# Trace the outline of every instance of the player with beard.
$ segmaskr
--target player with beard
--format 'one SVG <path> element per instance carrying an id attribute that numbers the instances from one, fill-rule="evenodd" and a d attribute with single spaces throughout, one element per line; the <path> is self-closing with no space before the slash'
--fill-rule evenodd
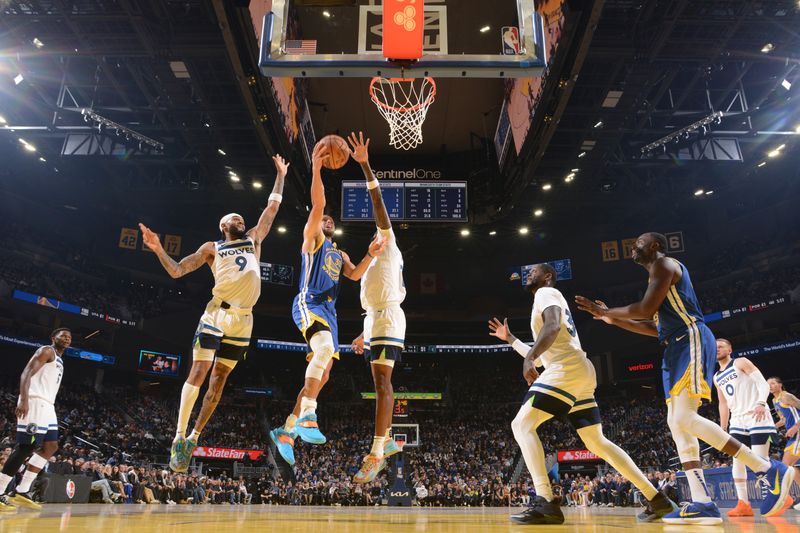
<path id="1" fill-rule="evenodd" d="M 545 463 L 544 449 L 537 432 L 539 426 L 554 416 L 566 416 L 588 449 L 605 460 L 639 489 L 648 501 L 647 509 L 638 516 L 641 521 L 655 521 L 673 510 L 673 503 L 655 488 L 624 451 L 605 437 L 602 431 L 600 412 L 594 396 L 597 384 L 595 370 L 582 349 L 569 307 L 561 292 L 556 287 L 556 270 L 549 264 L 537 264 L 529 271 L 526 288 L 534 297 L 531 321 L 531 328 L 536 342 L 530 347 L 510 333 L 507 320 L 501 323 L 496 317 L 489 322 L 490 334 L 508 343 L 524 358 L 523 375 L 530 388 L 518 413 L 512 423 L 513 434 L 520 447 L 534 484 L 537 495 L 528 509 L 511 517 L 514 522 L 525 524 L 561 524 L 565 520 L 559 505 L 555 502 Z M 536 369 L 539 362 L 545 369 L 540 376 Z"/>
<path id="2" fill-rule="evenodd" d="M 318 395 L 329 378 L 333 360 L 339 358 L 337 317 L 335 307 L 342 275 L 354 281 L 360 280 L 374 258 L 382 253 L 387 242 L 378 236 L 370 243 L 367 253 L 358 265 L 353 264 L 347 254 L 339 249 L 332 240 L 335 230 L 334 218 L 324 214 L 326 203 L 325 192 L 321 175 L 322 163 L 330 155 L 325 144 L 317 144 L 312 155 L 311 209 L 303 233 L 300 290 L 293 302 L 292 312 L 294 321 L 308 345 L 307 366 L 303 388 L 298 395 L 293 412 L 288 416 L 284 426 L 276 428 L 270 432 L 270 436 L 284 460 L 292 466 L 295 461 L 293 447 L 298 434 L 308 444 L 325 444 L 326 438 L 319 429 L 316 412 Z"/>
<path id="3" fill-rule="evenodd" d="M 261 294 L 260 264 L 261 244 L 268 234 L 280 207 L 285 178 L 289 164 L 277 155 L 272 158 L 278 173 L 267 205 L 261 214 L 256 226 L 247 231 L 242 215 L 233 213 L 223 216 L 218 223 L 224 239 L 214 242 L 206 242 L 194 253 L 176 262 L 164 250 L 157 235 L 143 224 L 139 224 L 145 244 L 155 253 L 165 270 L 174 278 L 182 277 L 206 264 L 211 268 L 215 282 L 211 299 L 202 315 L 194 338 L 192 367 L 182 390 L 175 437 L 171 446 L 170 468 L 176 472 L 186 472 L 200 435 L 219 402 L 226 380 L 238 362 L 245 358 L 253 328 L 252 309 Z M 210 369 L 211 373 L 208 388 L 192 432 L 187 439 L 185 434 L 193 407 Z"/>
<path id="4" fill-rule="evenodd" d="M 675 259 L 666 256 L 667 240 L 663 234 L 649 232 L 638 237 L 632 250 L 632 259 L 648 271 L 649 281 L 643 300 L 623 307 L 609 308 L 601 301 L 592 301 L 582 296 L 576 296 L 577 307 L 592 314 L 594 318 L 633 332 L 658 338 L 664 349 L 662 372 L 663 385 L 668 409 L 667 421 L 688 481 L 692 500 L 684 504 L 681 509 L 664 517 L 664 522 L 672 524 L 718 524 L 722 521 L 719 509 L 712 501 L 703 473 L 698 439 L 735 458 L 756 473 L 765 490 L 760 513 L 768 517 L 781 515 L 792 484 L 792 475 L 787 466 L 777 461 L 765 459 L 724 431 L 720 426 L 697 413 L 703 399 L 711 400 L 711 385 L 717 350 L 714 335 L 707 326 L 686 267 Z"/>
<path id="5" fill-rule="evenodd" d="M 72 338 L 70 330 L 66 328 L 58 328 L 51 333 L 52 345 L 40 347 L 30 359 L 23 371 L 20 380 L 20 392 L 15 413 L 17 417 L 17 444 L 5 463 L 0 476 L 0 512 L 14 512 L 13 504 L 34 509 L 41 509 L 41 504 L 33 501 L 28 493 L 32 483 L 58 449 L 58 422 L 54 405 L 64 371 L 62 356 L 71 343 Z M 10 497 L 4 496 L 9 484 L 24 463 L 27 465 L 21 481 Z"/>

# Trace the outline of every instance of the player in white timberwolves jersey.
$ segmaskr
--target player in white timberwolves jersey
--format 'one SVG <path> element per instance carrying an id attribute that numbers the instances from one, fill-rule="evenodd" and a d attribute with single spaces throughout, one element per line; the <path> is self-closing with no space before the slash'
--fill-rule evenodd
<path id="1" fill-rule="evenodd" d="M 32 483 L 58 448 L 58 422 L 54 405 L 63 375 L 64 367 L 62 357 L 65 350 L 70 346 L 72 338 L 70 330 L 66 328 L 58 328 L 51 333 L 52 345 L 40 347 L 31 358 L 24 369 L 20 379 L 20 392 L 15 413 L 17 417 L 17 444 L 3 467 L 0 482 L 0 512 L 14 512 L 14 507 L 10 503 L 35 509 L 41 509 L 41 505 L 33 501 L 28 494 Z M 23 463 L 27 465 L 21 481 L 10 498 L 4 495 L 12 478 L 16 475 Z"/>
<path id="2" fill-rule="evenodd" d="M 406 320 L 401 305 L 407 294 L 403 279 L 403 257 L 398 247 L 379 184 L 369 165 L 368 152 L 369 139 L 365 141 L 360 131 L 358 137 L 353 132 L 348 139 L 352 147 L 351 156 L 362 168 L 370 195 L 378 234 L 386 241 L 383 253 L 372 260 L 361 280 L 361 304 L 366 313 L 362 335 L 354 343 L 354 348 L 357 352 L 364 353 L 370 363 L 376 394 L 375 428 L 371 450 L 364 459 L 361 468 L 354 478 L 355 483 L 367 483 L 373 480 L 384 466 L 386 458 L 401 451 L 390 434 L 394 402 L 392 382 L 392 373 L 395 362 L 399 361 L 404 347 Z"/>
<path id="3" fill-rule="evenodd" d="M 728 431 L 730 435 L 752 449 L 758 455 L 768 459 L 770 442 L 777 438 L 776 428 L 767 405 L 767 400 L 770 393 L 769 385 L 763 375 L 747 358 L 741 357 L 732 360 L 732 344 L 727 340 L 719 337 L 716 341 L 717 349 L 717 358 L 720 368 L 713 376 L 719 399 L 720 426 Z M 731 517 L 754 516 L 747 492 L 747 476 L 745 464 L 734 457 L 732 470 L 738 501 L 737 506 L 727 514 Z"/>
<path id="4" fill-rule="evenodd" d="M 561 292 L 555 288 L 557 273 L 551 265 L 545 263 L 533 266 L 529 273 L 526 288 L 534 297 L 531 319 L 531 327 L 535 341 L 532 348 L 511 334 L 507 320 L 500 322 L 496 317 L 489 322 L 490 334 L 509 343 L 524 359 L 523 376 L 530 386 L 522 405 L 511 426 L 535 486 L 536 496 L 528 509 L 511 517 L 514 522 L 525 524 L 560 524 L 564 522 L 564 516 L 554 497 L 545 463 L 544 449 L 537 432 L 539 426 L 554 416 L 566 416 L 588 449 L 602 458 L 637 487 L 648 501 L 647 509 L 638 516 L 641 521 L 654 521 L 673 511 L 673 503 L 652 485 L 624 450 L 606 438 L 602 431 L 600 411 L 594 397 L 597 384 L 595 369 L 582 349 L 569 307 Z M 540 376 L 535 366 L 545 366 Z"/>
<path id="5" fill-rule="evenodd" d="M 288 165 L 280 155 L 272 157 L 278 174 L 267 205 L 260 217 L 256 226 L 247 231 L 243 217 L 233 212 L 224 216 L 219 220 L 219 228 L 225 238 L 216 242 L 206 242 L 194 253 L 177 262 L 165 252 L 157 235 L 140 223 L 145 244 L 154 251 L 165 270 L 175 279 L 196 270 L 205 264 L 211 268 L 215 282 L 211 298 L 200 320 L 193 342 L 193 362 L 188 378 L 182 389 L 176 434 L 171 448 L 170 467 L 177 472 L 186 472 L 200 435 L 219 402 L 227 377 L 239 361 L 245 357 L 253 327 L 252 309 L 260 295 L 261 285 L 259 262 L 262 242 L 268 234 L 279 209 Z M 185 435 L 190 416 L 201 386 L 214 364 L 206 394 L 192 432 L 187 439 Z"/>

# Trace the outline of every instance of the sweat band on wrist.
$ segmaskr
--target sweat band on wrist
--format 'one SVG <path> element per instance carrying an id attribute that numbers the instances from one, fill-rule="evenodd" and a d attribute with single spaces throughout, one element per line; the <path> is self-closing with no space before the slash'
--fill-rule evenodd
<path id="1" fill-rule="evenodd" d="M 375 179 L 367 181 L 367 189 L 370 190 L 374 189 L 378 187 L 379 187 L 379 183 L 377 179 Z"/>
<path id="2" fill-rule="evenodd" d="M 278 203 L 282 203 L 282 195 L 277 193 L 271 193 L 269 197 L 269 201 L 274 201 Z"/>
<path id="3" fill-rule="evenodd" d="M 530 347 L 522 341 L 517 339 L 512 343 L 512 347 L 521 357 L 527 357 L 529 350 L 530 352 Z"/>

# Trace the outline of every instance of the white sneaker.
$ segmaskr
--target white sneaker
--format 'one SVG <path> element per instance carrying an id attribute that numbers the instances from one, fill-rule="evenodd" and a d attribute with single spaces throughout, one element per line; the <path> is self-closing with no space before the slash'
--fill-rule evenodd
<path id="1" fill-rule="evenodd" d="M 795 504 L 792 508 L 797 511 L 800 511 L 800 500 L 799 502 Z"/>

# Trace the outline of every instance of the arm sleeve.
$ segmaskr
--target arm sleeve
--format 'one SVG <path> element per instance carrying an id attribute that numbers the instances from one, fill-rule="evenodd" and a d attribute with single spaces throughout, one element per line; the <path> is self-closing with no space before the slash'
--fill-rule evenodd
<path id="1" fill-rule="evenodd" d="M 769 385 L 763 376 L 763 375 L 757 368 L 751 373 L 751 377 L 756 385 L 758 392 L 758 401 L 766 404 L 768 398 L 770 393 Z"/>

